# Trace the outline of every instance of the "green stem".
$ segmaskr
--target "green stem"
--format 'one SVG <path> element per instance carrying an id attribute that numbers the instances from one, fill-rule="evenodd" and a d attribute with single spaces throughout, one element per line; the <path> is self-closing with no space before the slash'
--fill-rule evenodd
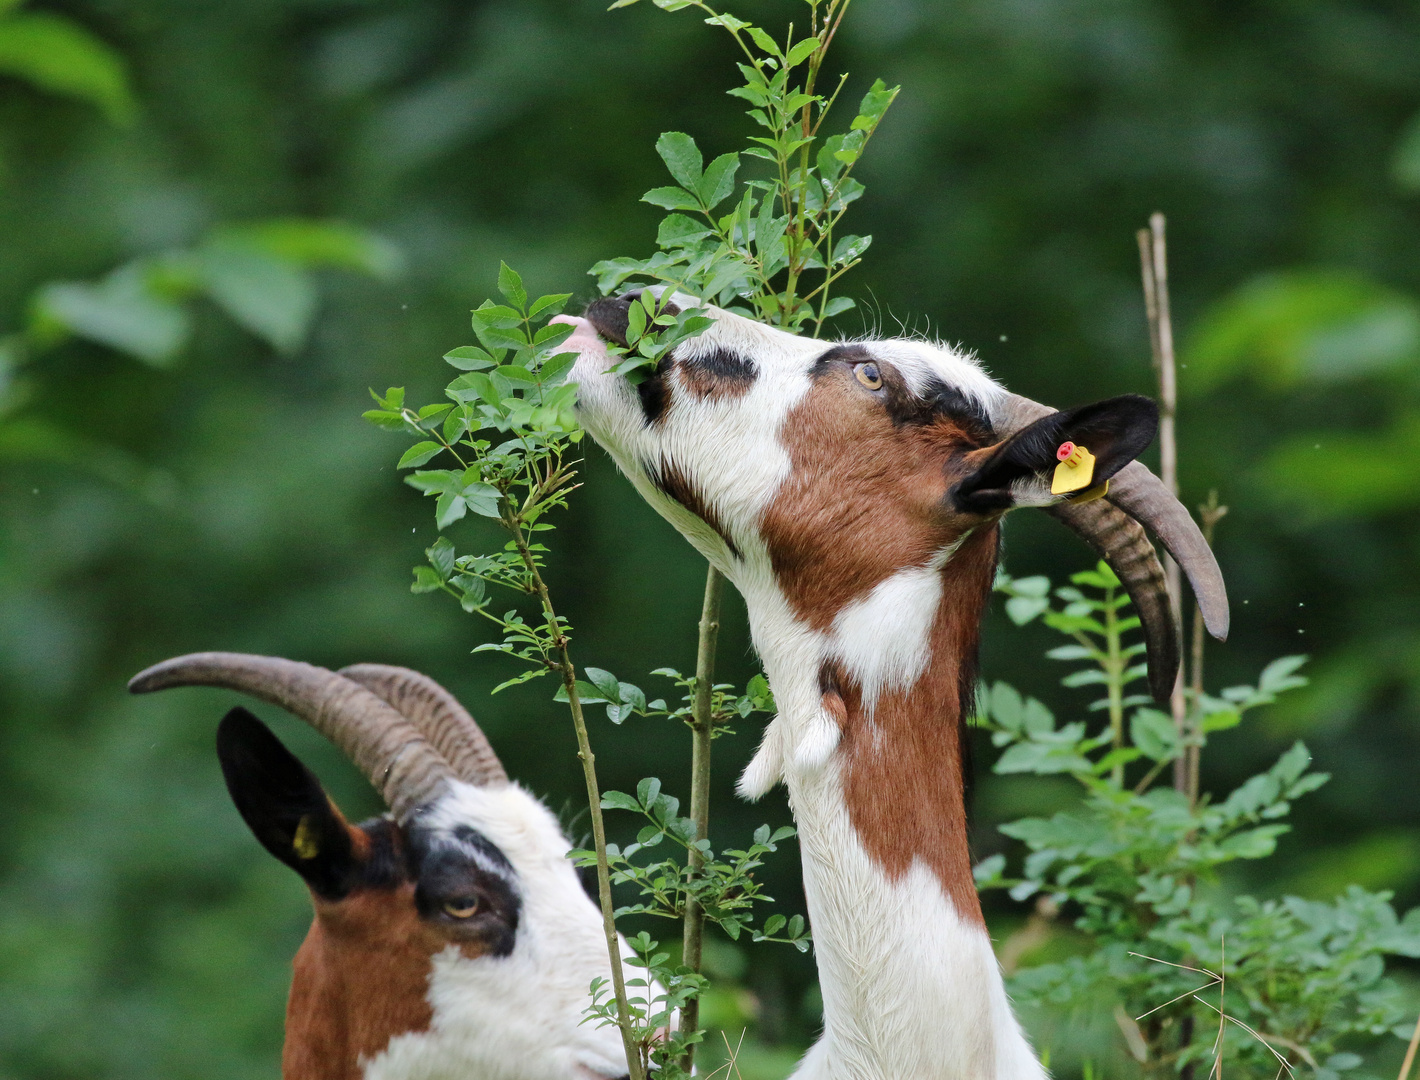
<path id="1" fill-rule="evenodd" d="M 714 673 L 724 578 L 712 565 L 708 568 L 699 629 L 695 690 L 691 723 L 693 742 L 690 816 L 695 823 L 695 838 L 699 841 L 708 837 L 711 762 L 714 718 L 712 714 Z M 686 900 L 683 931 L 683 965 L 698 974 L 701 969 L 703 936 L 705 917 L 702 907 L 692 894 Z M 689 999 L 681 1009 L 680 1025 L 682 1032 L 694 1032 L 699 1028 L 699 996 Z M 693 845 L 688 849 L 687 863 L 693 878 L 706 862 L 703 852 Z M 688 1075 L 693 1069 L 695 1048 L 692 1043 L 684 1052 L 682 1066 Z"/>
<path id="2" fill-rule="evenodd" d="M 555 640 L 561 673 L 571 712 L 586 784 L 597 864 L 598 899 L 602 914 L 617 1009 L 617 1025 L 620 1031 L 631 1080 L 646 1080 L 632 1026 L 611 893 L 610 870 L 607 857 L 604 825 L 595 762 L 576 685 L 575 671 L 568 652 L 568 641 L 555 614 L 548 591 L 526 539 L 520 521 L 515 518 L 506 522 L 526 568 L 533 579 L 548 627 Z"/>

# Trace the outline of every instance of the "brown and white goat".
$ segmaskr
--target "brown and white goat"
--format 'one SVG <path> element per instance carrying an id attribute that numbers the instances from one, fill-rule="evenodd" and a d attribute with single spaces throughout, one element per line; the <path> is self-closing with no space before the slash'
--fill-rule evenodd
<path id="1" fill-rule="evenodd" d="M 523 788 L 511 782 L 475 721 L 446 690 L 416 671 L 364 664 L 335 672 L 288 660 L 228 652 L 181 656 L 145 670 L 129 683 L 135 693 L 196 684 L 237 689 L 290 710 L 335 742 L 380 791 L 392 814 L 356 825 L 347 822 L 308 769 L 255 717 L 238 707 L 218 727 L 218 754 L 229 791 L 244 820 L 269 852 L 299 873 L 311 890 L 314 922 L 294 961 L 283 1060 L 284 1080 L 609 1080 L 627 1073 L 617 1030 L 583 1022 L 591 980 L 610 975 L 603 923 L 566 856 L 570 845 L 552 813 Z"/>
<path id="2" fill-rule="evenodd" d="M 1016 506 L 1046 507 L 1109 559 L 1129 590 L 1144 623 L 1154 693 L 1166 697 L 1177 673 L 1178 647 L 1158 560 L 1139 522 L 1151 527 L 1187 570 L 1212 632 L 1226 633 L 1227 603 L 1215 562 L 1185 510 L 1135 458 L 1154 437 L 1158 413 L 1149 400 L 1129 395 L 1059 413 L 1005 392 L 969 355 L 918 340 L 884 340 L 832 345 L 793 335 L 717 309 L 711 329 L 683 345 L 638 387 L 609 371 L 606 342 L 626 343 L 628 295 L 592 303 L 567 343 L 581 354 L 574 370 L 582 421 L 651 504 L 740 589 L 747 602 L 751 631 L 780 708 L 739 786 L 752 799 L 784 780 L 797 821 L 824 1003 L 824 1032 L 794 1075 L 799 1080 L 1032 1080 L 1045 1075 L 1011 1011 L 974 889 L 965 811 L 962 725 L 973 711 L 980 623 L 997 563 L 1000 518 Z M 1050 492 L 1057 451 L 1068 440 L 1094 453 L 1096 484 L 1111 480 L 1107 498 L 1076 504 Z"/>

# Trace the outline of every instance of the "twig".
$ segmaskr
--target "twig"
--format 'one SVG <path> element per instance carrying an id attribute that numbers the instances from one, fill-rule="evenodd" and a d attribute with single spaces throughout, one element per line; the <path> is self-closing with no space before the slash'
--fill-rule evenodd
<path id="1" fill-rule="evenodd" d="M 1176 430 L 1177 384 L 1168 286 L 1165 218 L 1160 212 L 1150 217 L 1150 227 L 1137 232 L 1154 367 L 1158 375 L 1160 406 L 1160 469 L 1162 482 L 1174 495 L 1178 494 Z M 1162 557 L 1177 635 L 1182 638 L 1182 588 L 1180 568 L 1165 552 Z M 1180 743 L 1184 742 L 1186 715 L 1184 673 L 1181 667 L 1170 698 L 1171 711 Z M 1182 793 L 1188 790 L 1187 759 L 1181 755 L 1174 763 L 1174 788 Z"/>
<path id="2" fill-rule="evenodd" d="M 568 640 L 553 608 L 549 593 L 524 534 L 521 521 L 505 522 L 512 534 L 520 556 L 533 581 L 550 632 L 554 635 L 560 669 L 573 720 L 587 789 L 597 866 L 598 897 L 609 955 L 614 995 L 617 1007 L 617 1022 L 626 1055 L 630 1080 L 646 1080 L 639 1053 L 631 1028 L 631 1015 L 625 984 L 619 940 L 615 922 L 601 800 L 595 765 L 576 682 L 576 674 L 568 652 Z"/>
<path id="3" fill-rule="evenodd" d="M 1201 609 L 1195 605 L 1192 633 L 1192 646 L 1190 696 L 1194 713 L 1194 722 L 1186 752 L 1187 758 L 1186 779 L 1189 804 L 1196 804 L 1199 792 L 1199 783 L 1203 710 L 1202 709 L 1205 630 Z M 1211 490 L 1208 502 L 1199 506 L 1202 530 L 1206 543 L 1212 548 L 1216 526 L 1228 511 L 1228 507 L 1218 505 L 1216 490 Z"/>
<path id="4" fill-rule="evenodd" d="M 714 675 L 724 577 L 712 566 L 708 568 L 701 617 L 699 624 L 695 692 L 691 722 L 693 742 L 690 816 L 695 823 L 695 840 L 704 840 L 708 835 L 711 763 L 714 718 L 712 714 Z M 701 969 L 705 915 L 693 892 L 686 899 L 683 929 L 683 964 L 698 974 Z M 698 1030 L 699 995 L 689 998 L 681 1008 L 680 1029 L 688 1033 Z M 705 861 L 703 852 L 693 844 L 687 848 L 687 864 L 692 876 L 698 873 Z M 695 1047 L 694 1043 L 687 1045 L 682 1058 L 682 1066 L 688 1075 L 693 1070 Z"/>
<path id="5" fill-rule="evenodd" d="M 1407 1080 L 1416 1055 L 1417 1049 L 1420 1045 L 1420 1018 L 1417 1018 L 1415 1029 L 1412 1035 L 1399 1073 L 1398 1080 Z"/>

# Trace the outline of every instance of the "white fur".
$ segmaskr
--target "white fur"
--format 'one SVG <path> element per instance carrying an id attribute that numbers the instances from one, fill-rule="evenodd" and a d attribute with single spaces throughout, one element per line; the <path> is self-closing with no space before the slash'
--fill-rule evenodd
<path id="1" fill-rule="evenodd" d="M 835 656 L 861 687 L 864 712 L 871 718 L 881 691 L 911 688 L 926 668 L 930 655 L 929 631 L 936 617 L 942 593 L 941 574 L 936 568 L 929 566 L 905 568 L 878 584 L 867 596 L 852 602 L 840 610 L 833 621 L 832 647 Z"/>
<path id="2" fill-rule="evenodd" d="M 635 393 L 622 379 L 609 376 L 605 350 L 591 335 L 575 334 L 581 355 L 572 377 L 580 383 L 579 411 L 588 430 L 609 452 L 643 495 L 737 586 L 746 599 L 753 637 L 780 708 L 738 786 L 744 796 L 755 799 L 783 778 L 798 823 L 808 901 L 824 998 L 824 1033 L 795 1073 L 796 1080 L 1040 1080 L 1045 1076 L 1012 1014 L 986 932 L 960 917 L 934 875 L 918 863 L 895 883 L 866 855 L 842 798 L 837 722 L 823 710 L 817 674 L 826 659 L 836 660 L 861 684 L 869 709 L 885 689 L 911 687 L 931 663 L 926 638 L 942 597 L 941 571 L 955 549 L 945 549 L 927 566 L 902 568 L 841 609 L 827 634 L 798 621 L 774 576 L 756 524 L 789 475 L 789 459 L 779 437 L 785 417 L 809 389 L 809 368 L 827 346 L 715 310 L 716 323 L 687 349 L 731 348 L 753 360 L 759 373 L 748 394 L 712 402 L 677 394 L 658 423 L 646 424 Z M 914 390 L 940 378 L 997 414 L 1005 394 L 969 355 L 921 341 L 865 342 L 878 360 L 895 366 Z M 654 488 L 645 470 L 674 461 L 709 502 L 742 554 L 736 560 L 713 531 Z"/>
<path id="3" fill-rule="evenodd" d="M 399 1035 L 365 1064 L 364 1080 L 591 1080 L 622 1076 L 627 1071 L 621 1041 L 615 1030 L 583 1023 L 591 980 L 611 974 L 600 913 L 587 896 L 566 853 L 570 846 L 552 813 L 518 784 L 482 788 L 459 783 L 428 814 L 424 823 L 433 828 L 474 827 L 503 852 L 516 872 L 523 907 L 511 955 L 468 959 L 452 944 L 435 958 L 427 997 L 434 1013 L 429 1031 Z"/>

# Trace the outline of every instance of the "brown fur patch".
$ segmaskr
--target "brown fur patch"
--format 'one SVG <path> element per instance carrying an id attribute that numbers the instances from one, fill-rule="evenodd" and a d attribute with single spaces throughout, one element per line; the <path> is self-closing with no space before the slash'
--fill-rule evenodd
<path id="1" fill-rule="evenodd" d="M 283 1076 L 288 1080 L 359 1080 L 362 1073 L 361 1060 L 379 1054 L 395 1035 L 428 1030 L 433 1012 L 426 998 L 432 959 L 448 942 L 420 919 L 415 909 L 413 883 L 406 883 L 393 890 L 361 890 L 339 902 L 316 901 L 316 918 L 296 958 L 287 1012 L 287 1034 L 283 1055 Z"/>
<path id="2" fill-rule="evenodd" d="M 995 565 L 996 529 L 990 528 L 971 535 L 945 570 L 945 594 L 931 633 L 932 659 L 925 674 L 908 690 L 883 691 L 870 718 L 864 713 L 858 686 L 838 671 L 843 718 L 839 752 L 842 756 L 844 796 L 850 818 L 868 854 L 893 881 L 903 876 L 917 860 L 932 870 L 961 918 L 984 926 L 968 848 L 963 700 L 974 693 L 974 673 L 979 624 Z"/>
<path id="3" fill-rule="evenodd" d="M 951 486 L 975 468 L 986 431 L 941 413 L 903 420 L 901 375 L 882 364 L 884 391 L 871 394 L 855 383 L 850 356 L 822 375 L 786 420 L 782 438 L 792 462 L 790 477 L 759 523 L 778 579 L 796 615 L 818 631 L 828 631 L 839 610 L 903 568 L 927 565 L 936 552 L 957 541 L 962 542 L 943 570 L 943 598 L 931 631 L 931 659 L 924 674 L 911 689 L 882 692 L 870 719 L 863 710 L 860 689 L 842 669 L 821 672 L 822 706 L 841 728 L 844 797 L 850 818 L 868 854 L 890 879 L 900 878 L 918 860 L 931 870 L 963 919 L 982 924 L 968 846 L 963 702 L 973 696 L 979 626 L 994 570 L 999 533 L 994 516 L 961 514 L 945 497 Z"/>
<path id="4" fill-rule="evenodd" d="M 933 555 L 983 519 L 952 512 L 944 497 L 951 484 L 968 472 L 961 459 L 977 446 L 974 437 L 944 415 L 919 424 L 895 424 L 884 399 L 860 387 L 846 368 L 819 379 L 786 419 L 782 436 L 792 464 L 789 478 L 761 517 L 760 526 L 777 577 L 797 615 L 817 630 L 827 630 L 838 610 L 904 567 L 926 565 Z M 886 394 L 900 393 L 900 375 L 883 366 Z"/>
<path id="5" fill-rule="evenodd" d="M 389 888 L 361 887 L 340 901 L 315 900 L 315 919 L 293 963 L 293 978 L 287 1007 L 282 1066 L 283 1080 L 360 1080 L 364 1071 L 360 1062 L 378 1054 L 398 1035 L 428 1031 L 433 1013 L 427 997 L 433 957 L 449 945 L 451 936 L 421 919 L 416 908 L 413 882 L 405 881 Z M 371 841 L 361 828 L 350 827 L 356 852 L 368 853 Z M 483 951 L 476 942 L 459 942 L 463 954 L 473 959 Z"/>

